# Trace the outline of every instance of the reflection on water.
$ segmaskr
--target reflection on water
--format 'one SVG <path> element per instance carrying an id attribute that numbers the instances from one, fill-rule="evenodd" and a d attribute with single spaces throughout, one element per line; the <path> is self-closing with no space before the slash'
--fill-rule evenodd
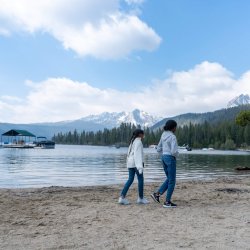
<path id="1" fill-rule="evenodd" d="M 93 185 L 99 185 L 123 183 L 127 179 L 126 158 L 126 148 L 122 148 L 118 149 L 110 147 L 72 146 L 57 145 L 56 149 L 52 150 L 32 149 L 0 149 L 0 187 L 5 187 L 9 188 L 18 187 L 38 187 L 56 185 L 66 186 Z M 250 153 L 238 152 L 210 151 L 194 151 L 181 154 L 177 163 L 177 175 L 178 179 L 210 178 L 220 176 L 250 174 L 246 173 L 238 173 L 233 170 L 237 166 L 249 166 L 250 162 Z M 163 173 L 160 157 L 153 149 L 145 149 L 145 163 L 146 167 L 145 174 L 145 181 L 156 181 L 164 179 L 164 171 Z"/>

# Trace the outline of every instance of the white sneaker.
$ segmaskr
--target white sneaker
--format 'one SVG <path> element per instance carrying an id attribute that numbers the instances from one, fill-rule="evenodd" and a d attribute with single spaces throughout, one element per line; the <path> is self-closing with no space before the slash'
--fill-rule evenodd
<path id="1" fill-rule="evenodd" d="M 139 204 L 147 204 L 150 202 L 145 198 L 141 198 L 143 199 L 139 198 L 137 200 L 138 205 Z"/>
<path id="2" fill-rule="evenodd" d="M 124 205 L 129 205 L 130 204 L 129 201 L 125 198 L 120 197 L 118 201 L 119 204 Z"/>

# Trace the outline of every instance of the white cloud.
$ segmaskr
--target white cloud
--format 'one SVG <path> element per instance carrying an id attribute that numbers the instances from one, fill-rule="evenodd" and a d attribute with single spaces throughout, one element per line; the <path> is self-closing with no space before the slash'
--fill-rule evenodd
<path id="1" fill-rule="evenodd" d="M 242 93 L 246 94 L 250 94 L 250 71 L 247 72 L 238 79 L 234 79 L 233 74 L 218 63 L 204 62 L 187 71 L 174 72 L 166 79 L 160 80 L 145 88 L 140 92 L 125 92 L 112 89 L 103 89 L 95 88 L 87 83 L 83 83 L 64 78 L 51 78 L 39 83 L 28 82 L 27 84 L 30 88 L 30 94 L 24 99 L 12 97 L 0 97 L 0 110 L 2 122 L 35 122 L 56 121 L 76 119 L 92 114 L 96 114 L 107 111 L 109 112 L 128 111 L 137 108 L 162 116 L 171 116 L 188 112 L 201 112 L 212 111 L 226 106 L 229 100 Z"/>
<path id="2" fill-rule="evenodd" d="M 6 26 L 0 30 L 0 34 L 22 30 L 21 31 L 30 33 L 41 32 L 45 32 L 50 34 L 62 43 L 65 49 L 71 49 L 81 56 L 91 56 L 104 59 L 115 59 L 128 56 L 132 51 L 139 50 L 153 51 L 161 43 L 161 39 L 156 32 L 134 14 L 125 12 L 120 10 L 120 4 L 119 0 L 54 0 L 38 0 L 34 1 L 30 0 L 0 0 L 0 19 L 4 20 Z M 128 2 L 143 2 L 137 0 Z"/>
<path id="3" fill-rule="evenodd" d="M 133 4 L 141 4 L 146 0 L 125 0 L 126 3 L 130 5 Z"/>

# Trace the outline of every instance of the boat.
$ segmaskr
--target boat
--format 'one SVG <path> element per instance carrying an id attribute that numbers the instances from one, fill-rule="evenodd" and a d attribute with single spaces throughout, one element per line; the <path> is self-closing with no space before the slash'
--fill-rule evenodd
<path id="1" fill-rule="evenodd" d="M 240 171 L 249 171 L 250 169 L 250 167 L 238 167 L 236 168 L 235 169 L 235 170 Z"/>
<path id="2" fill-rule="evenodd" d="M 112 144 L 114 145 L 110 145 L 109 147 L 118 149 L 122 146 L 119 144 Z"/>
<path id="3" fill-rule="evenodd" d="M 4 144 L 3 148 L 11 148 L 15 149 L 13 148 L 18 149 L 30 149 L 35 147 L 34 145 L 30 144 Z"/>
<path id="4" fill-rule="evenodd" d="M 37 136 L 37 141 L 33 142 L 35 148 L 48 149 L 54 149 L 55 147 L 55 142 L 47 139 L 47 138 L 43 136 L 39 136 L 38 138 Z"/>
<path id="5" fill-rule="evenodd" d="M 212 147 L 208 148 L 202 148 L 203 151 L 210 151 L 214 150 L 214 148 L 210 148 Z"/>
<path id="6" fill-rule="evenodd" d="M 181 151 L 192 151 L 192 148 L 187 144 L 188 145 L 184 144 L 183 146 L 179 146 L 178 149 Z"/>

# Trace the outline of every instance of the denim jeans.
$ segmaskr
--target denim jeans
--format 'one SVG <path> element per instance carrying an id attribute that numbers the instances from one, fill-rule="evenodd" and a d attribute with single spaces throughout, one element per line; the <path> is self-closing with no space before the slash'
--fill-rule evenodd
<path id="1" fill-rule="evenodd" d="M 144 182 L 143 172 L 142 174 L 139 174 L 139 171 L 135 168 L 129 168 L 128 167 L 129 177 L 121 193 L 121 196 L 125 198 L 128 191 L 134 180 L 135 173 L 137 175 L 138 181 L 138 186 L 139 196 L 142 200 L 143 196 Z"/>
<path id="2" fill-rule="evenodd" d="M 167 201 L 171 201 L 172 194 L 173 194 L 176 182 L 176 158 L 170 155 L 162 155 L 162 161 L 164 170 L 167 178 L 163 183 L 159 189 L 158 192 L 162 195 L 167 189 L 166 200 Z"/>

